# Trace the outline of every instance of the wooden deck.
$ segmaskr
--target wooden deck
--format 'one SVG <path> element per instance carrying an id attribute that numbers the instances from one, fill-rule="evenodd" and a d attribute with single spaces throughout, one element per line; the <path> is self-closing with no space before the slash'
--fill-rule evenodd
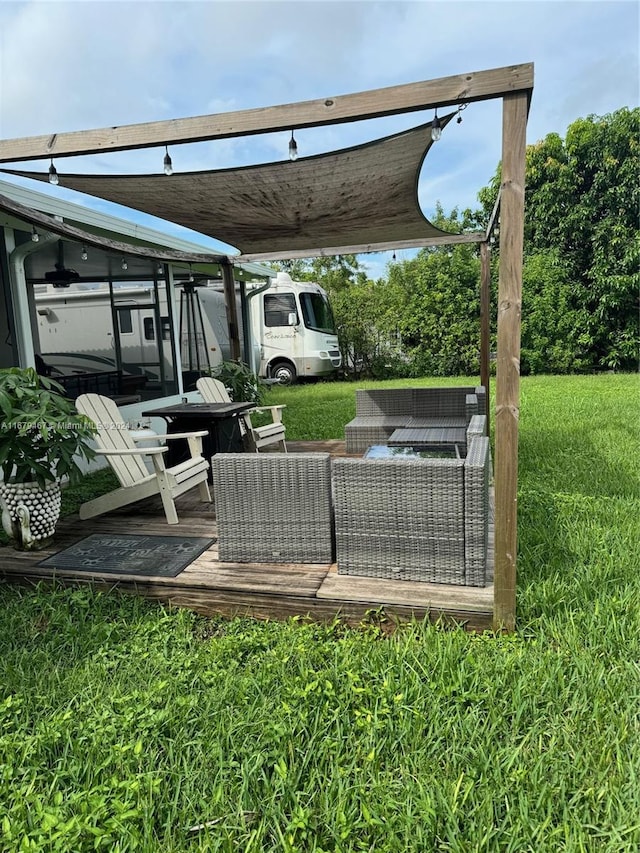
<path id="1" fill-rule="evenodd" d="M 195 495 L 188 494 L 176 499 L 180 525 L 167 525 L 159 499 L 148 500 L 88 521 L 80 521 L 76 515 L 61 519 L 52 548 L 38 552 L 19 552 L 7 547 L 0 549 L 0 573 L 7 582 L 26 583 L 53 580 L 72 585 L 90 583 L 100 588 L 121 590 L 190 609 L 205 615 L 246 616 L 263 619 L 279 619 L 300 616 L 319 621 L 330 621 L 337 617 L 352 625 L 360 623 L 373 610 L 383 612 L 389 623 L 415 618 L 463 625 L 467 630 L 484 630 L 492 627 L 493 605 L 493 583 L 483 588 L 375 579 L 338 575 L 336 565 L 284 564 L 252 564 L 219 562 L 216 543 L 174 578 L 143 577 L 121 574 L 94 574 L 41 568 L 36 563 L 93 533 L 137 533 L 164 535 L 217 536 L 215 513 L 212 506 L 199 503 Z M 324 451 L 344 456 L 344 441 L 322 442 L 288 442 L 290 452 Z M 493 550 L 491 546 L 490 576 L 493 572 Z"/>

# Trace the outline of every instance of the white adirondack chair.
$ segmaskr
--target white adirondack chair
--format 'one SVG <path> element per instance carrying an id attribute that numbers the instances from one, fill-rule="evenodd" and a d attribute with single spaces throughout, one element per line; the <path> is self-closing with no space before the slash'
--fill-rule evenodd
<path id="1" fill-rule="evenodd" d="M 94 393 L 79 396 L 75 402 L 77 410 L 91 419 L 98 429 L 95 439 L 98 454 L 106 457 L 121 484 L 120 488 L 85 503 L 79 508 L 80 519 L 88 519 L 125 505 L 159 494 L 162 501 L 168 524 L 178 524 L 174 498 L 197 485 L 202 502 L 212 502 L 207 480 L 210 463 L 202 455 L 202 438 L 206 431 L 160 435 L 160 439 L 187 438 L 192 458 L 169 468 L 165 467 L 163 455 L 168 450 L 167 446 L 138 448 L 114 401 Z M 154 470 L 151 474 L 142 460 L 145 455 L 152 457 Z"/>
<path id="2" fill-rule="evenodd" d="M 285 426 L 282 420 L 282 410 L 285 405 L 274 405 L 276 406 L 255 407 L 240 416 L 246 430 L 245 437 L 248 441 L 249 446 L 257 452 L 264 446 L 279 443 L 283 452 L 287 452 L 285 440 Z M 205 402 L 212 403 L 229 403 L 231 399 L 225 386 L 221 381 L 211 377 L 201 377 L 196 384 L 197 389 Z M 271 412 L 272 422 L 254 428 L 251 421 L 251 414 L 267 411 Z"/>

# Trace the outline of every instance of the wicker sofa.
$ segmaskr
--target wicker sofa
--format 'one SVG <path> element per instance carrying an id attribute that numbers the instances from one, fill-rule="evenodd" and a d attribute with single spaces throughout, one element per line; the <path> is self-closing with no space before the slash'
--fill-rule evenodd
<path id="1" fill-rule="evenodd" d="M 489 440 L 486 436 L 475 436 L 471 440 L 465 459 L 429 458 L 333 459 L 332 472 L 337 563 L 339 573 L 389 579 L 482 586 L 486 583 L 489 518 L 489 484 L 491 470 Z"/>
<path id="2" fill-rule="evenodd" d="M 350 454 L 363 453 L 370 445 L 385 444 L 393 431 L 399 428 L 428 428 L 467 427 L 473 415 L 486 415 L 486 396 L 484 387 L 461 386 L 442 388 L 413 388 L 356 390 L 356 417 L 345 426 L 346 452 Z"/>

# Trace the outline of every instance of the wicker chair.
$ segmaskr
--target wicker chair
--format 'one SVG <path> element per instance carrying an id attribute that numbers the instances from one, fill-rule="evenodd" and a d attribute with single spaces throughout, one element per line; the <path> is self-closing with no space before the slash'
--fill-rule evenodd
<path id="1" fill-rule="evenodd" d="M 461 386 L 452 388 L 417 388 L 356 390 L 356 417 L 345 426 L 346 451 L 350 454 L 362 453 L 371 445 L 384 444 L 396 428 L 445 428 L 466 427 L 475 414 L 486 414 L 486 396 L 484 387 Z"/>
<path id="2" fill-rule="evenodd" d="M 317 453 L 286 454 L 277 452 L 266 454 L 216 454 L 212 459 L 212 465 L 220 561 L 268 563 L 332 563 L 334 554 L 331 503 L 331 475 L 329 454 Z"/>
<path id="3" fill-rule="evenodd" d="M 481 586 L 485 585 L 488 539 L 489 492 L 489 443 L 487 437 L 475 437 L 472 442 L 466 459 L 412 458 L 370 459 L 333 459 L 333 472 L 337 561 L 339 573 L 391 579 Z"/>

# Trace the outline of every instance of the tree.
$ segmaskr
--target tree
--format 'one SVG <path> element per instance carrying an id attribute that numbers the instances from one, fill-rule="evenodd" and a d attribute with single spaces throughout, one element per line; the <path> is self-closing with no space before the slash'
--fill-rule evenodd
<path id="1" fill-rule="evenodd" d="M 556 249 L 536 252 L 525 257 L 523 267 L 521 348 L 521 371 L 523 375 L 542 372 L 567 373 L 583 370 L 589 363 L 589 353 L 582 336 L 582 332 L 587 320 L 584 309 L 576 310 L 571 308 L 572 290 L 571 279 L 566 268 Z"/>
<path id="2" fill-rule="evenodd" d="M 384 287 L 368 279 L 355 255 L 340 255 L 331 257 L 322 257 L 282 262 L 278 265 L 290 274 L 294 280 L 317 282 L 329 295 L 334 313 L 344 370 L 351 375 L 377 375 L 376 369 L 387 360 L 384 353 L 384 334 L 380 330 L 379 317 L 384 311 Z"/>
<path id="3" fill-rule="evenodd" d="M 389 275 L 391 285 L 404 290 L 404 309 L 398 321 L 403 344 L 410 362 L 412 375 L 450 375 L 478 373 L 479 343 L 479 261 L 476 248 L 468 244 L 459 244 L 451 248 L 422 249 L 414 259 L 392 266 Z"/>
<path id="4" fill-rule="evenodd" d="M 579 119 L 570 125 L 564 141 L 556 133 L 527 148 L 525 228 L 525 268 L 529 259 L 541 274 L 540 258 L 547 256 L 554 267 L 548 274 L 556 283 L 560 263 L 565 279 L 562 298 L 564 309 L 570 314 L 573 331 L 571 338 L 576 348 L 574 366 L 634 369 L 638 361 L 640 269 L 640 241 L 638 229 L 640 154 L 640 110 L 623 108 L 607 116 Z M 479 196 L 487 217 L 493 207 L 500 182 L 499 166 L 490 186 L 483 189 Z M 555 333 L 557 346 L 565 348 L 567 321 Z M 539 287 L 536 291 L 539 298 L 546 298 Z M 549 336 L 555 335 L 549 319 Z M 551 363 L 546 369 L 559 369 Z M 535 289 L 534 281 L 526 285 Z"/>

